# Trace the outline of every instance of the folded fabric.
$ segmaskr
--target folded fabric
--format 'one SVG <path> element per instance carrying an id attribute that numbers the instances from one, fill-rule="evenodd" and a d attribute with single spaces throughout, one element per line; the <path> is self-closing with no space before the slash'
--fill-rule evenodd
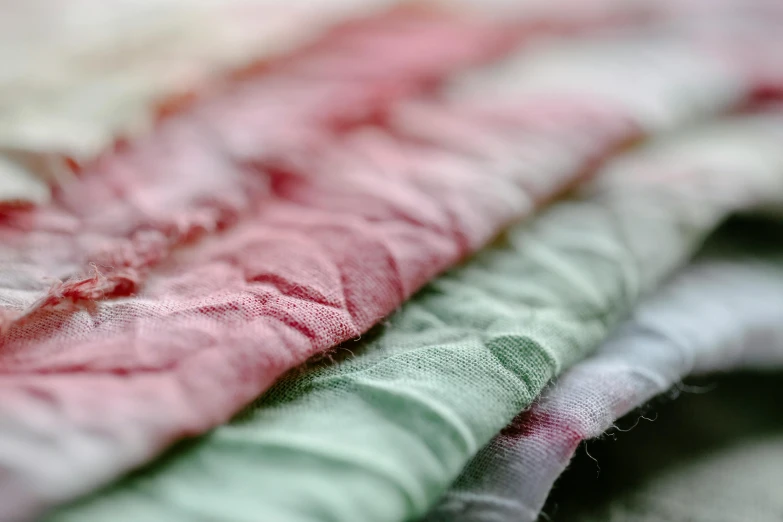
<path id="1" fill-rule="evenodd" d="M 73 0 L 54 4 L 44 0 L 28 0 L 24 2 L 4 2 L 0 7 L 0 148 L 45 153 L 58 152 L 86 160 L 111 144 L 117 136 L 135 134 L 149 128 L 154 118 L 154 106 L 164 97 L 185 93 L 202 84 L 216 81 L 216 75 L 258 60 L 265 60 L 310 41 L 331 26 L 343 20 L 378 11 L 393 4 L 394 0 L 337 0 L 316 3 L 290 2 L 284 7 L 274 0 L 145 0 L 105 2 L 98 0 Z"/>
<path id="2" fill-rule="evenodd" d="M 107 3 L 94 0 L 77 0 L 52 5 L 44 0 L 31 0 L 21 3 L 6 2 L 0 5 L 0 205 L 45 204 L 51 196 L 43 180 L 56 183 L 70 179 L 69 162 L 84 163 L 116 141 L 151 130 L 157 116 L 172 109 L 196 94 L 218 87 L 229 70 L 266 63 L 309 42 L 340 21 L 375 13 L 401 2 L 394 0 L 335 0 L 316 4 L 293 1 L 283 6 L 275 0 L 145 0 Z M 693 11 L 699 4 L 690 0 L 673 8 L 650 0 L 595 0 L 572 5 L 561 2 L 527 2 L 503 14 L 537 28 L 535 32 L 584 27 L 606 22 L 628 25 Z M 436 3 L 441 10 L 464 11 L 471 2 L 449 2 Z M 486 3 L 476 6 L 482 17 L 492 17 L 499 9 Z M 723 6 L 735 4 L 737 0 L 724 0 L 712 8 L 708 14 L 722 16 Z M 704 18 L 705 11 L 694 14 Z"/>
<path id="3" fill-rule="evenodd" d="M 700 259 L 634 312 L 632 317 L 596 353 L 567 372 L 543 394 L 529 410 L 521 414 L 499 435 L 474 458 L 439 504 L 425 519 L 429 521 L 535 521 L 557 477 L 563 472 L 581 441 L 598 436 L 611 429 L 617 419 L 672 387 L 689 374 L 757 367 L 783 367 L 783 249 L 769 238 L 781 237 L 783 227 L 760 226 L 763 236 L 749 228 L 734 227 L 713 240 Z M 691 436 L 683 430 L 682 437 Z"/>
<path id="4" fill-rule="evenodd" d="M 595 347 L 639 297 L 685 260 L 711 229 L 731 211 L 783 200 L 783 114 L 769 113 L 673 136 L 631 152 L 611 162 L 583 192 L 581 198 L 557 204 L 530 224 L 513 228 L 503 243 L 481 253 L 473 262 L 436 280 L 400 310 L 382 333 L 364 345 L 345 346 L 358 352 L 340 364 L 323 364 L 280 382 L 257 406 L 238 419 L 107 490 L 55 513 L 49 520 L 207 520 L 342 521 L 402 521 L 423 515 L 483 445 L 536 397 L 547 381 Z"/>
<path id="5" fill-rule="evenodd" d="M 657 401 L 653 411 L 644 413 L 645 418 L 655 422 L 641 421 L 627 433 L 617 433 L 615 437 L 590 442 L 589 457 L 582 450 L 559 482 L 547 511 L 553 521 L 593 522 L 653 522 L 673 520 L 695 522 L 777 522 L 783 512 L 783 498 L 780 494 L 780 471 L 783 464 L 783 420 L 779 414 L 781 401 L 780 372 L 754 372 L 700 378 L 697 387 L 682 387 L 692 393 L 682 393 L 673 401 Z M 625 425 L 629 427 L 636 423 L 629 418 Z"/>
<path id="6" fill-rule="evenodd" d="M 71 176 L 68 164 L 86 162 L 115 142 L 150 131 L 158 117 L 186 102 L 190 97 L 219 88 L 232 70 L 261 67 L 311 42 L 334 25 L 400 4 L 399 0 L 335 0 L 317 3 L 293 1 L 282 5 L 275 0 L 144 0 L 107 3 L 95 0 L 75 0 L 54 5 L 42 0 L 0 4 L 0 205 L 46 203 L 51 195 L 42 181 L 66 182 Z M 583 28 L 607 22 L 627 24 L 665 15 L 666 11 L 646 4 L 650 1 L 598 0 L 564 11 L 562 2 L 548 2 L 548 9 L 517 11 L 515 18 L 534 33 Z M 436 6 L 442 11 L 463 12 L 465 7 L 447 3 Z M 481 17 L 491 17 L 493 10 L 481 9 Z M 417 6 L 423 11 L 427 4 Z"/>
<path id="7" fill-rule="evenodd" d="M 333 170 L 356 154 L 340 131 L 367 122 L 378 125 L 358 130 L 364 142 L 369 130 L 399 133 L 407 148 L 415 147 L 404 138 L 421 139 L 420 132 L 440 123 L 432 140 L 448 142 L 450 153 L 462 158 L 468 151 L 454 149 L 455 144 L 497 162 L 499 153 L 520 163 L 527 159 L 519 152 L 513 158 L 493 134 L 481 139 L 468 131 L 479 125 L 494 127 L 480 130 L 495 134 L 516 124 L 529 134 L 525 139 L 548 140 L 535 132 L 559 133 L 587 117 L 612 136 L 596 138 L 598 153 L 617 143 L 617 126 L 624 138 L 635 136 L 634 124 L 650 131 L 700 114 L 713 113 L 745 101 L 764 75 L 744 62 L 747 42 L 731 46 L 737 34 L 725 31 L 709 42 L 701 35 L 652 35 L 543 46 L 461 84 L 452 104 L 424 103 L 453 114 L 415 118 L 402 130 L 396 125 L 400 110 L 393 101 L 413 95 L 435 81 L 478 62 L 490 60 L 527 31 L 445 17 L 397 13 L 338 30 L 310 50 L 276 65 L 269 74 L 252 75 L 162 124 L 157 132 L 105 156 L 84 171 L 79 182 L 68 185 L 54 204 L 39 211 L 6 214 L 0 229 L 7 241 L 0 253 L 7 268 L 8 289 L 15 292 L 3 298 L 3 327 L 42 308 L 67 302 L 127 296 L 137 290 L 146 271 L 166 257 L 170 250 L 210 232 L 219 231 L 243 218 L 247 221 L 274 198 L 302 198 L 290 186 L 315 184 L 313 170 Z M 471 105 L 487 109 L 486 95 L 509 98 L 505 104 L 491 104 L 490 110 L 511 112 L 498 123 L 498 115 L 480 115 Z M 643 81 L 634 88 L 623 89 L 623 79 L 632 73 Z M 575 122 L 544 124 L 541 119 L 573 118 Z M 774 32 L 763 32 L 770 47 L 776 42 Z M 781 69 L 773 59 L 764 63 L 775 72 Z M 597 116 L 595 110 L 610 110 L 620 114 Z M 286 121 L 286 129 L 273 128 L 274 121 Z M 341 207 L 353 202 L 339 193 Z M 439 166 L 449 157 L 428 160 Z M 309 160 L 330 165 L 302 165 Z M 65 284 L 51 284 L 52 279 L 68 280 Z M 540 191 L 545 198 L 557 189 Z M 545 129 L 528 129 L 537 123 Z M 530 111 L 545 104 L 535 115 Z M 426 44 L 427 54 L 418 52 Z"/>
<path id="8" fill-rule="evenodd" d="M 759 73 L 684 34 L 672 38 L 612 36 L 529 53 L 531 68 L 523 57 L 478 74 L 458 77 L 438 96 L 402 102 L 434 79 L 496 55 L 517 37 L 493 25 L 431 15 L 399 14 L 345 28 L 321 45 L 239 85 L 165 120 L 157 133 L 103 158 L 53 205 L 9 217 L 0 228 L 6 326 L 0 358 L 0 481 L 0 507 L 10 513 L 33 513 L 44 505 L 72 498 L 149 459 L 178 438 L 201 433 L 225 421 L 288 370 L 313 355 L 363 333 L 436 274 L 482 245 L 509 221 L 523 216 L 583 176 L 596 161 L 628 139 L 733 107 L 751 98 Z M 644 75 L 644 84 L 629 86 L 634 96 L 617 97 L 617 88 L 629 74 Z M 584 92 L 574 91 L 572 69 L 583 75 Z M 554 68 L 541 69 L 541 54 L 554 57 Z M 71 278 L 50 287 L 46 277 Z M 497 90 L 496 101 L 485 98 L 491 87 Z M 83 266 L 92 265 L 93 275 L 84 276 Z"/>
<path id="9" fill-rule="evenodd" d="M 270 59 L 311 40 L 339 21 L 380 10 L 395 0 L 335 0 L 314 5 L 263 0 L 231 0 L 216 2 L 209 0 L 142 0 L 105 3 L 99 0 L 76 0 L 54 3 L 38 0 L 0 3 L 0 206 L 47 203 L 51 195 L 46 183 L 66 183 L 72 175 L 68 163 L 88 161 L 119 138 L 125 139 L 151 130 L 157 114 L 172 107 L 176 101 L 214 86 L 231 70 Z"/>

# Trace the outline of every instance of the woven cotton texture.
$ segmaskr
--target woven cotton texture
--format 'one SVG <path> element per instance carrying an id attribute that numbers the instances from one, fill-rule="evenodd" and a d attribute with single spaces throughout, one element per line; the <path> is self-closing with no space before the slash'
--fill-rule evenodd
<path id="1" fill-rule="evenodd" d="M 689 374 L 750 368 L 768 369 L 783 366 L 783 249 L 769 239 L 780 236 L 783 227 L 760 227 L 764 234 L 735 226 L 713 239 L 699 260 L 641 305 L 596 353 L 571 369 L 550 386 L 528 411 L 521 414 L 473 459 L 438 505 L 424 520 L 431 521 L 535 521 L 553 484 L 564 470 L 581 440 L 599 436 L 613 427 L 616 420 L 674 385 Z"/>
<path id="2" fill-rule="evenodd" d="M 525 216 L 591 171 L 594 164 L 630 139 L 730 109 L 752 99 L 766 70 L 780 68 L 777 61 L 748 64 L 725 50 L 736 40 L 728 33 L 711 38 L 602 36 L 537 49 L 477 73 L 455 73 L 501 54 L 520 34 L 491 24 L 426 14 L 399 13 L 348 26 L 264 74 L 251 74 L 216 97 L 208 97 L 164 120 L 155 134 L 103 156 L 49 207 L 13 214 L 2 224 L 3 300 L 5 307 L 0 408 L 1 509 L 30 516 L 49 504 L 73 498 L 147 460 L 180 437 L 199 434 L 229 419 L 287 370 L 335 344 L 359 336 L 439 272 L 484 244 L 508 222 Z M 634 96 L 616 97 L 617 87 L 630 74 L 645 74 L 643 87 L 632 85 Z M 416 496 L 414 513 L 425 509 L 432 493 Z M 583 76 L 584 91 L 573 90 L 573 78 Z M 433 79 L 450 77 L 445 86 L 432 90 Z M 538 67 L 551 57 L 553 68 Z"/>
<path id="3" fill-rule="evenodd" d="M 634 302 L 686 259 L 710 230 L 732 211 L 767 203 L 780 203 L 783 193 L 783 118 L 773 114 L 728 123 L 657 142 L 612 161 L 578 199 L 559 203 L 530 224 L 513 228 L 502 243 L 482 253 L 469 264 L 433 282 L 393 317 L 384 332 L 368 343 L 345 346 L 357 353 L 341 363 L 319 366 L 283 381 L 247 414 L 114 487 L 52 515 L 51 521 L 128 520 L 256 520 L 261 513 L 267 521 L 400 521 L 423 515 L 483 445 L 534 399 L 550 378 L 597 346 Z"/>
<path id="4" fill-rule="evenodd" d="M 0 511 L 20 517 L 33 515 L 48 504 L 76 496 L 147 460 L 171 442 L 225 422 L 287 370 L 319 352 L 364 332 L 440 271 L 483 244 L 508 221 L 527 214 L 582 175 L 594 161 L 640 131 L 630 118 L 589 98 L 566 100 L 556 106 L 473 107 L 469 95 L 453 103 L 439 100 L 398 111 L 395 100 L 411 96 L 440 76 L 497 54 L 509 35 L 497 27 L 444 18 L 400 14 L 348 27 L 269 74 L 240 81 L 222 97 L 210 98 L 164 121 L 156 133 L 102 158 L 49 207 L 13 213 L 2 223 L 4 334 L 2 340 L 0 394 Z M 450 127 L 475 146 L 467 150 L 404 131 L 406 124 L 423 131 L 438 125 L 438 115 L 450 117 Z M 522 151 L 537 168 L 519 169 L 516 154 Z M 350 127 L 379 117 L 388 110 L 388 124 Z M 285 134 L 270 126 L 280 117 L 286 121 Z"/>

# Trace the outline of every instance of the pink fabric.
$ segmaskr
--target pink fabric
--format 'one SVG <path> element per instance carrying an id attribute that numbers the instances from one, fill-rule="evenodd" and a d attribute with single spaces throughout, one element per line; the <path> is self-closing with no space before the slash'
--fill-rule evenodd
<path id="1" fill-rule="evenodd" d="M 78 182 L 62 187 L 50 207 L 4 213 L 0 225 L 0 297 L 3 332 L 0 344 L 0 500 L 5 512 L 32 514 L 47 504 L 80 494 L 151 457 L 174 440 L 202 432 L 226 420 L 289 369 L 313 355 L 364 332 L 437 273 L 481 246 L 509 220 L 528 214 L 538 202 L 563 189 L 597 158 L 638 131 L 627 118 L 590 100 L 496 111 L 427 98 L 434 81 L 467 66 L 491 59 L 527 32 L 442 16 L 403 12 L 346 26 L 298 55 L 247 73 L 219 93 L 198 100 L 163 120 L 153 135 L 117 147 L 81 170 Z M 491 154 L 453 150 L 422 136 L 407 136 L 403 124 L 435 122 L 440 114 L 467 144 L 485 139 L 513 143 L 522 129 L 575 152 L 576 163 L 521 177 L 501 163 L 485 164 Z M 46 460 L 67 458 L 72 462 L 65 477 Z M 395 106 L 414 95 L 422 102 L 403 115 Z M 593 137 L 582 138 L 589 125 Z"/>
<path id="2" fill-rule="evenodd" d="M 336 32 L 311 51 L 270 66 L 274 70 L 231 85 L 219 96 L 209 97 L 178 116 L 164 120 L 155 133 L 112 151 L 84 170 L 81 182 L 64 187 L 55 205 L 37 212 L 11 213 L 1 233 L 4 243 L 0 259 L 14 264 L 7 278 L 25 279 L 24 293 L 4 307 L 6 329 L 11 321 L 66 299 L 85 300 L 125 296 L 136 292 L 147 270 L 167 257 L 173 247 L 191 242 L 203 234 L 223 230 L 273 197 L 269 177 L 259 172 L 259 165 L 290 153 L 289 148 L 328 139 L 339 126 L 371 120 L 394 99 L 420 89 L 433 79 L 495 55 L 511 34 L 490 26 L 443 19 L 399 16 L 374 20 Z M 54 286 L 29 268 L 32 264 L 41 275 L 67 281 Z M 392 37 L 406 26 L 409 34 L 402 43 Z M 418 52 L 425 45 L 428 53 Z"/>
<path id="3" fill-rule="evenodd" d="M 0 257 L 4 332 L 0 352 L 0 448 L 14 449 L 0 456 L 0 503 L 30 514 L 45 504 L 77 495 L 152 456 L 175 439 L 203 432 L 228 418 L 296 364 L 369 329 L 430 278 L 484 244 L 509 221 L 523 217 L 587 173 L 593 163 L 647 128 L 637 115 L 597 95 L 567 95 L 489 103 L 481 93 L 443 98 L 430 88 L 436 80 L 498 55 L 521 35 L 500 26 L 421 14 L 401 14 L 348 26 L 311 49 L 249 76 L 163 120 L 154 135 L 121 146 L 82 170 L 79 182 L 62 188 L 53 205 L 33 211 L 6 213 L 0 228 Z M 53 472 L 45 463 L 48 458 L 72 458 L 69 476 L 46 477 L 59 488 L 38 488 L 39 478 Z M 739 62 L 729 61 L 742 94 L 756 83 Z M 47 452 L 27 440 L 45 437 Z"/>

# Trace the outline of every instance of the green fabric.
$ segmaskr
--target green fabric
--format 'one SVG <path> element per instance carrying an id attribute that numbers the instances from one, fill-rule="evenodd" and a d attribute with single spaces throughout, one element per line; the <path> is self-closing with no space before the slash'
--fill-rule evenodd
<path id="1" fill-rule="evenodd" d="M 436 280 L 391 318 L 383 331 L 335 352 L 343 362 L 317 365 L 283 379 L 260 403 L 234 422 L 176 451 L 167 458 L 104 491 L 55 513 L 49 521 L 310 521 L 366 522 L 407 520 L 424 514 L 477 450 L 533 400 L 548 380 L 594 348 L 639 297 L 683 262 L 713 228 L 731 211 L 783 197 L 783 119 L 769 118 L 681 136 L 631 152 L 608 165 L 595 182 L 531 222 L 514 228 L 502 239 L 464 266 Z"/>

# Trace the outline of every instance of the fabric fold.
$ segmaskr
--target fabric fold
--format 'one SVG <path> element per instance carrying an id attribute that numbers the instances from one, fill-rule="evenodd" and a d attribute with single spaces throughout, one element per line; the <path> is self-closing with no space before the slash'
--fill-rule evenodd
<path id="1" fill-rule="evenodd" d="M 424 515 L 481 446 L 533 401 L 550 379 L 594 349 L 637 300 L 688 259 L 708 233 L 730 213 L 762 204 L 780 204 L 783 197 L 783 119 L 775 111 L 670 136 L 622 155 L 600 170 L 595 181 L 579 191 L 580 197 L 557 204 L 530 223 L 513 228 L 501 243 L 480 254 L 470 263 L 434 281 L 397 313 L 381 333 L 364 345 L 346 345 L 344 350 L 356 353 L 338 364 L 324 364 L 286 378 L 239 418 L 108 489 L 52 514 L 51 521 L 122 519 L 255 521 L 259 516 L 276 521 L 400 521 Z M 735 162 L 748 157 L 756 158 L 737 171 Z M 720 150 L 723 160 L 717 162 L 713 151 Z"/>
<path id="2" fill-rule="evenodd" d="M 485 71 L 455 74 L 500 55 L 521 36 L 490 23 L 414 12 L 397 13 L 344 28 L 313 49 L 282 63 L 265 75 L 251 74 L 222 92 L 164 120 L 156 133 L 100 158 L 80 184 L 58 196 L 57 205 L 6 217 L 0 229 L 5 327 L 0 354 L 0 442 L 10 451 L 0 456 L 2 507 L 10 512 L 32 514 L 46 506 L 75 497 L 148 460 L 179 438 L 199 434 L 229 419 L 288 370 L 335 345 L 363 334 L 435 275 L 482 246 L 510 222 L 525 217 L 563 191 L 586 178 L 603 159 L 631 140 L 737 107 L 753 99 L 763 71 L 776 70 L 777 61 L 746 64 L 731 32 L 696 38 L 683 34 L 636 37 L 619 34 L 560 41 L 550 67 L 538 67 L 552 52 L 544 46 L 526 51 Z M 632 96 L 616 97 L 617 87 L 630 74 L 644 74 Z M 516 324 L 495 323 L 497 351 L 515 334 Z M 518 381 L 512 362 L 496 357 L 509 384 Z M 531 354 L 553 333 L 547 330 L 531 342 Z M 366 385 L 365 392 L 381 398 L 390 391 Z M 552 258 L 545 244 L 534 251 L 542 259 Z M 560 275 L 579 286 L 571 267 Z M 574 90 L 572 82 L 584 73 L 583 90 Z M 466 438 L 468 453 L 481 446 Z M 524 385 L 537 394 L 539 381 Z M 629 60 L 636 52 L 646 57 L 640 62 Z M 592 303 L 601 307 L 603 297 L 595 294 Z M 415 513 L 429 504 L 419 499 Z M 776 41 L 774 33 L 756 37 Z"/>
<path id="3" fill-rule="evenodd" d="M 580 442 L 612 430 L 617 419 L 639 407 L 652 398 L 669 390 L 689 375 L 745 369 L 774 369 L 783 366 L 783 252 L 772 238 L 782 237 L 783 224 L 752 223 L 728 226 L 712 239 L 696 261 L 633 312 L 631 318 L 620 326 L 595 354 L 573 367 L 548 388 L 530 409 L 521 414 L 476 455 L 438 505 L 424 520 L 431 521 L 536 521 L 554 482 L 567 466 Z"/>

